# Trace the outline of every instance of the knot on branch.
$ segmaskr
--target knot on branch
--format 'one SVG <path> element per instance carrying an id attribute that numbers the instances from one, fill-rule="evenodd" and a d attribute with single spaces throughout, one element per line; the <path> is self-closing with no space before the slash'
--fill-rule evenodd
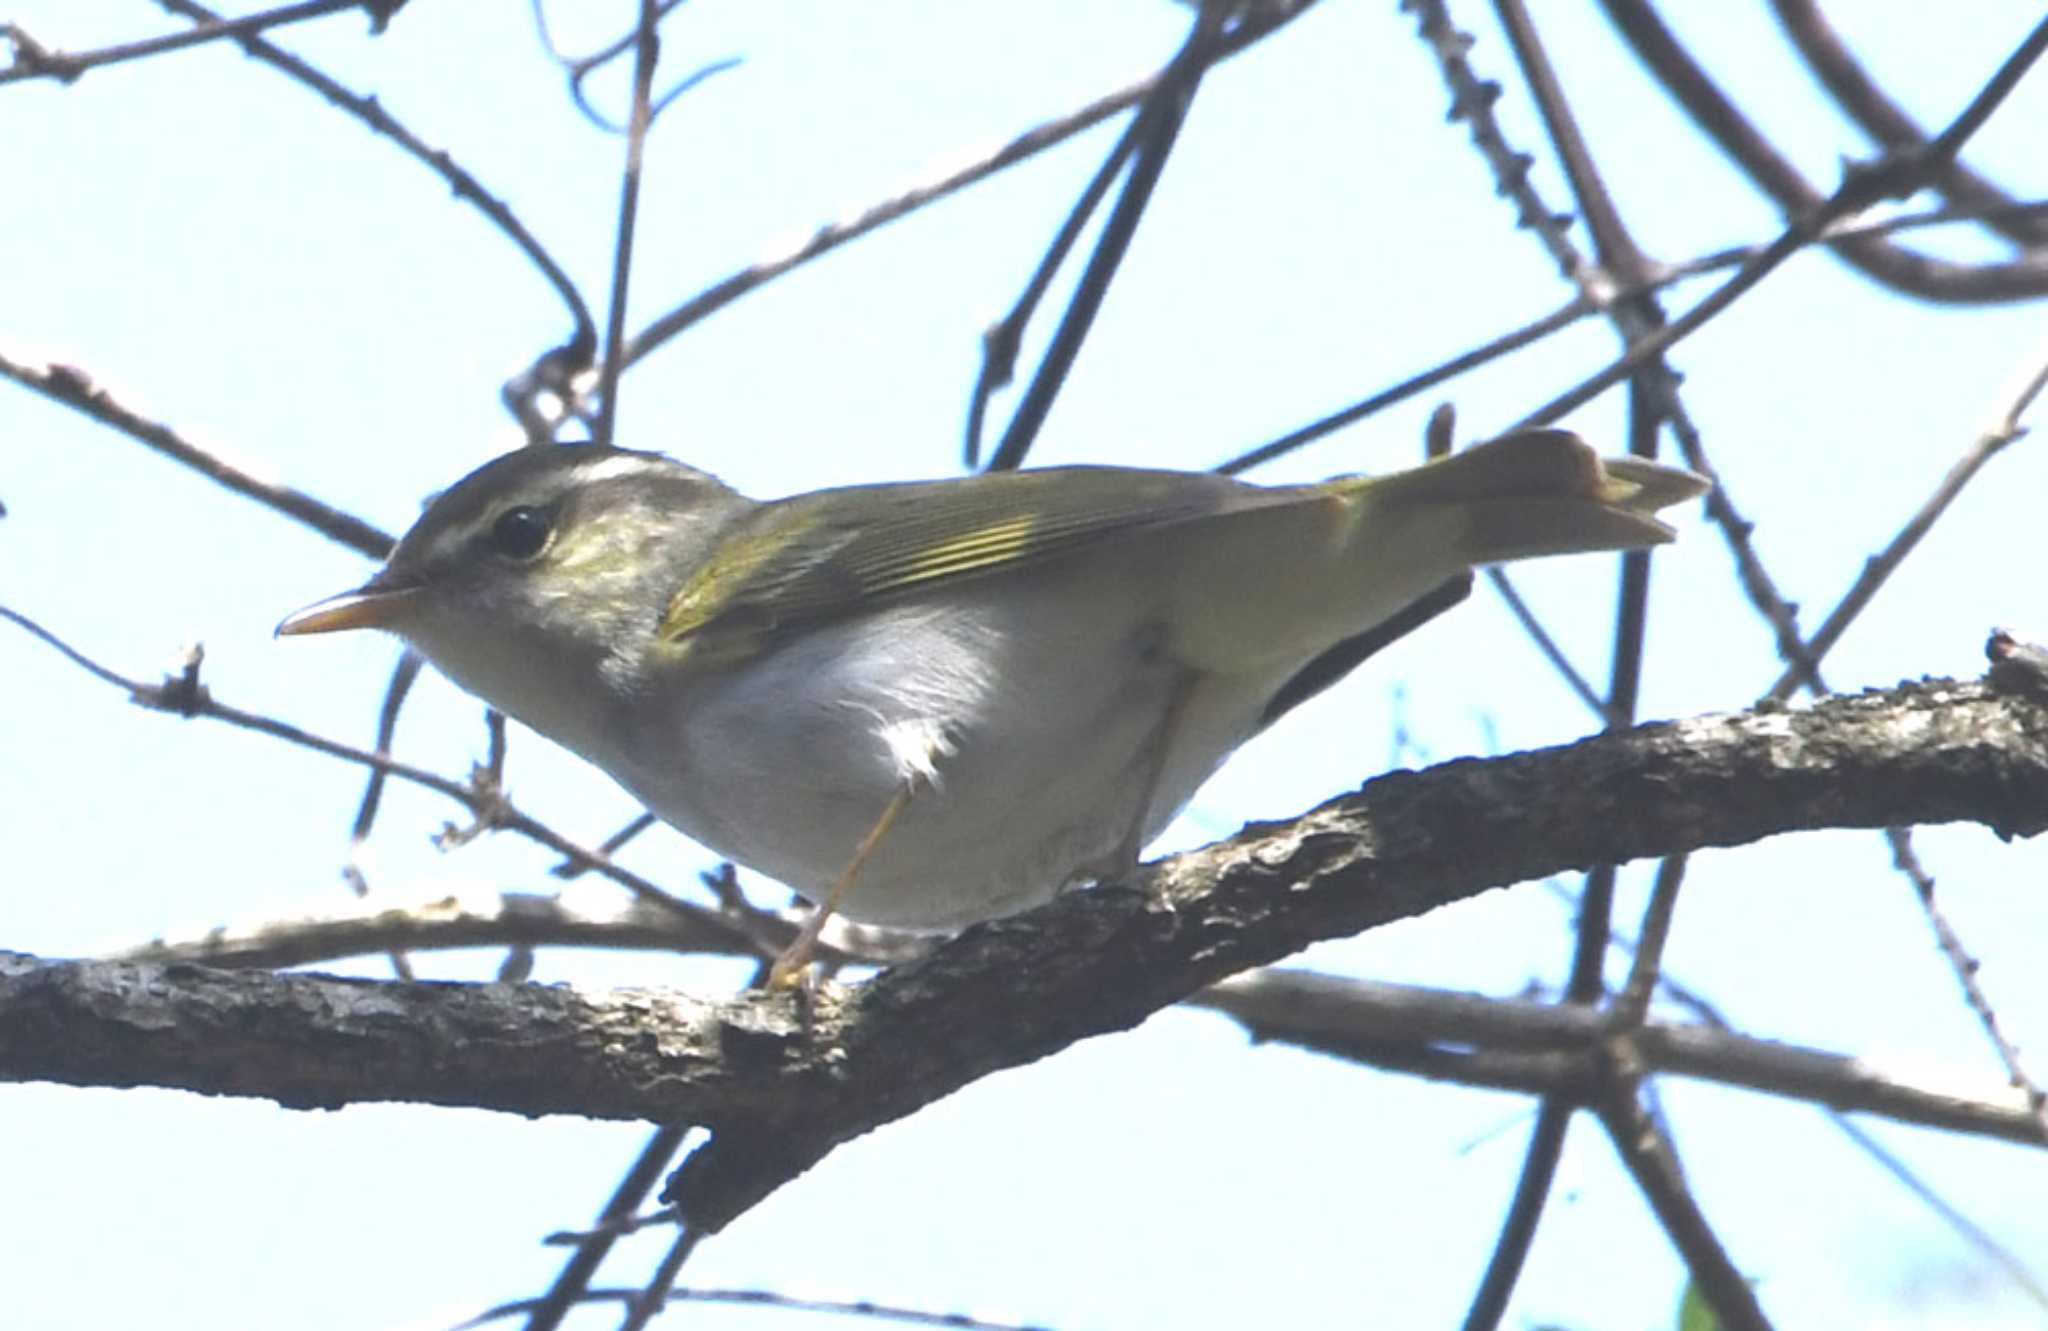
<path id="1" fill-rule="evenodd" d="M 180 648 L 173 657 L 161 682 L 154 685 L 137 685 L 130 696 L 135 703 L 148 709 L 169 712 L 189 720 L 208 711 L 211 703 L 210 694 L 199 678 L 205 654 L 203 644 L 193 643 Z"/>

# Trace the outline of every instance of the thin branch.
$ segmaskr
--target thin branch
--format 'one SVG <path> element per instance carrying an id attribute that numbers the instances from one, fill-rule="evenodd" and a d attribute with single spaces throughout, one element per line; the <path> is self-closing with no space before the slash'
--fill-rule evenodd
<path id="1" fill-rule="evenodd" d="M 604 1235 L 623 1237 L 648 1228 L 679 1223 L 680 1214 L 672 1205 L 648 1211 L 622 1215 L 603 1221 L 586 1231 L 556 1231 L 545 1236 L 540 1242 L 549 1246 L 578 1246 L 592 1238 Z"/>
<path id="2" fill-rule="evenodd" d="M 1872 1133 L 1840 1111 L 1828 1110 L 1830 1121 L 1862 1152 L 1876 1163 L 1970 1247 L 2005 1272 L 2009 1279 L 2039 1307 L 2048 1312 L 2048 1289 L 2023 1260 L 1929 1184 Z"/>
<path id="3" fill-rule="evenodd" d="M 556 1331 L 573 1306 L 586 1298 L 590 1282 L 617 1239 L 628 1231 L 624 1223 L 631 1221 L 669 1167 L 689 1132 L 682 1126 L 657 1127 L 599 1215 L 599 1225 L 592 1231 L 576 1238 L 576 1249 L 545 1296 L 521 1310 L 529 1313 L 525 1331 Z M 494 1314 L 486 1314 L 463 1326 L 480 1325 Z"/>
<path id="4" fill-rule="evenodd" d="M 405 896 L 383 891 L 374 897 L 293 915 L 269 915 L 255 921 L 216 924 L 111 952 L 108 959 L 199 964 L 222 969 L 267 969 L 305 966 L 391 951 L 419 952 L 495 946 L 580 947 L 754 956 L 759 952 L 751 939 L 735 938 L 731 930 L 705 931 L 694 920 L 634 898 L 611 909 L 568 905 L 556 896 L 447 883 Z M 783 929 L 793 939 L 795 925 Z"/>
<path id="5" fill-rule="evenodd" d="M 1794 254 L 1817 241 L 1831 222 L 1890 198 L 1910 197 L 1939 166 L 1953 160 L 1965 142 L 1991 115 L 2048 46 L 2048 19 L 2043 19 L 1925 153 L 1888 158 L 1876 165 L 1847 172 L 1841 186 L 1818 206 L 1798 217 L 1782 234 L 1724 284 L 1610 364 L 1524 418 L 1523 427 L 1556 421 L 1637 372 L 1733 304 Z"/>
<path id="6" fill-rule="evenodd" d="M 0 375 L 119 431 L 227 488 L 301 522 L 333 540 L 377 560 L 385 557 L 396 541 L 387 533 L 303 492 L 256 475 L 187 440 L 167 425 L 145 418 L 119 403 L 78 368 L 59 364 L 31 365 L 0 352 Z"/>
<path id="7" fill-rule="evenodd" d="M 2048 1309 L 2048 1290 L 2021 1260 L 1921 1178 L 1894 1153 L 1854 1121 L 1844 1109 L 1832 1103 L 1823 1110 L 1831 1124 L 1971 1246 L 2001 1268 L 2037 1303 Z M 1708 998 L 1675 979 L 1668 971 L 1660 971 L 1655 981 L 1657 990 L 1715 1032 L 1734 1032 L 1734 1025 Z M 1857 1060 L 1853 1068 L 1890 1084 L 1894 1078 Z M 1612 942 L 1625 955 L 1631 955 L 1635 940 L 1617 932 Z M 1775 1072 L 1769 1084 L 1757 1087 L 1769 1093 L 1778 1093 Z M 1935 1094 L 1950 1095 L 1955 1093 L 1943 1087 Z M 1554 890 L 1563 891 L 1553 882 Z"/>
<path id="8" fill-rule="evenodd" d="M 1598 1106 L 1598 1112 L 1621 1159 L 1684 1260 L 1696 1285 L 1712 1307 L 1719 1327 L 1734 1331 L 1770 1331 L 1770 1324 L 1749 1281 L 1733 1263 L 1691 1194 L 1671 1143 L 1644 1108 L 1636 1091 L 1643 1073 L 1625 1042 L 1616 1040 L 1614 1087 Z"/>
<path id="9" fill-rule="evenodd" d="M 1145 101 L 1158 88 L 1163 74 L 1153 74 L 1088 102 L 1073 111 L 1028 130 L 991 151 L 931 181 L 865 207 L 847 219 L 820 227 L 783 253 L 763 259 L 719 281 L 644 327 L 626 345 L 625 364 L 630 367 L 667 341 L 761 285 L 909 213 L 1030 158 Z M 1315 0 L 1304 1 L 1229 28 L 1218 40 L 1211 64 L 1219 63 L 1244 50 L 1309 8 Z"/>
<path id="10" fill-rule="evenodd" d="M 1213 56 L 1226 11 L 1224 0 L 1200 0 L 1188 38 L 1161 74 L 1157 87 L 1142 105 L 1128 136 L 1128 150 L 1121 143 L 1110 156 L 1131 158 L 1120 194 L 1078 279 L 1066 309 L 986 468 L 992 472 L 1020 467 L 1075 362 L 1150 201 Z"/>
<path id="11" fill-rule="evenodd" d="M 1961 222 L 1989 221 L 2048 225 L 2048 201 L 2030 200 L 1975 206 L 1946 203 L 1877 220 L 1860 217 L 1844 217 L 1823 228 L 1819 238 L 1823 243 L 1881 237 Z M 1660 280 L 1660 286 L 1695 276 L 1737 267 L 1761 254 L 1768 242 L 1728 248 L 1669 265 Z"/>
<path id="12" fill-rule="evenodd" d="M 1612 1038 L 1613 1016 L 1581 1006 L 1474 994 L 1273 967 L 1227 980 L 1183 1001 L 1231 1017 L 1256 1041 L 1282 1043 L 1398 1071 L 1414 1070 L 1375 1052 L 1423 1047 L 1479 1050 L 1499 1054 L 1570 1054 L 1575 1067 Z M 1848 1055 L 1748 1035 L 1715 1024 L 1647 1022 L 1631 1038 L 1646 1074 L 1677 1074 L 1830 1108 L 2048 1149 L 2048 1130 L 2033 1119 L 2024 1096 L 1994 1083 L 1970 1086 L 1928 1081 Z M 1594 1093 L 1595 1082 L 1584 1076 L 1562 1090 L 1585 1099 Z"/>
<path id="13" fill-rule="evenodd" d="M 1571 690 L 1604 725 L 1610 720 L 1608 704 L 1537 617 L 1534 611 L 1520 595 L 1514 583 L 1497 566 L 1485 569 L 1486 575 L 1512 616 L 1539 652 Z"/>
<path id="14" fill-rule="evenodd" d="M 1661 860 L 1633 956 L 1630 972 L 1610 1011 L 1610 1021 L 1623 1028 L 1641 1027 L 1646 1021 L 1651 1000 L 1658 986 L 1663 953 L 1675 913 L 1676 899 L 1689 860 L 1685 855 L 1673 855 Z"/>
<path id="15" fill-rule="evenodd" d="M 585 56 L 569 57 L 559 51 L 546 24 L 543 0 L 533 0 L 531 11 L 543 46 L 566 72 L 572 101 L 586 120 L 608 133 L 628 138 L 633 134 L 635 117 L 640 114 L 637 72 L 635 78 L 635 102 L 630 105 L 625 122 L 614 121 L 601 112 L 588 96 L 587 85 L 590 77 L 624 53 L 633 50 L 637 64 L 643 35 L 649 28 L 645 5 L 633 27 Z M 654 20 L 659 21 L 681 5 L 682 0 L 658 0 L 654 7 Z"/>
<path id="16" fill-rule="evenodd" d="M 822 226 L 786 251 L 761 260 L 726 277 L 644 327 L 626 344 L 625 363 L 633 365 L 663 344 L 754 289 L 853 240 L 1043 151 L 1127 108 L 1139 100 L 1157 79 L 1152 77 L 1098 99 L 1062 117 L 1024 133 L 985 156 L 929 182 L 863 208 L 848 219 Z"/>
<path id="17" fill-rule="evenodd" d="M 386 758 L 390 756 L 398 719 L 404 703 L 424 668 L 424 658 L 408 649 L 402 652 L 389 681 L 379 711 L 375 741 L 377 754 Z M 379 811 L 387 776 L 382 768 L 373 768 L 367 778 L 363 795 L 350 831 L 350 862 L 353 867 L 359 849 L 369 836 Z"/>
<path id="18" fill-rule="evenodd" d="M 1924 152 L 1929 144 L 1920 126 L 1872 80 L 1812 0 L 1770 0 L 1773 11 L 1800 56 L 1837 102 L 1877 144 L 1891 152 Z M 2014 199 L 1958 161 L 1950 161 L 1933 174 L 1931 184 L 1947 201 L 1979 211 L 1990 227 L 2021 245 L 2048 245 L 2048 220 L 2037 215 L 2013 211 Z"/>
<path id="19" fill-rule="evenodd" d="M 2048 1146 L 2048 1129 L 2032 1116 L 2023 1094 L 1971 1094 L 1952 1087 L 1916 1083 L 1867 1060 L 1763 1040 L 1747 1041 L 1710 1028 L 1652 1023 L 1634 1037 L 1647 1065 L 1654 1070 L 1747 1087 L 1772 1094 L 1809 1100 L 1840 1111 L 1868 1113 L 1918 1125 L 1979 1135 L 2031 1146 Z"/>
<path id="20" fill-rule="evenodd" d="M 1547 206 L 1528 177 L 1533 158 L 1512 148 L 1492 113 L 1499 85 L 1479 81 L 1465 57 L 1471 41 L 1451 25 L 1442 4 L 1410 3 L 1453 97 L 1453 118 L 1462 119 L 1495 178 L 1497 192 L 1515 201 L 1520 225 L 1537 233 L 1563 274 L 1578 287 L 1580 301 L 1607 312 L 1628 347 L 1652 335 L 1664 318 L 1648 286 L 1656 274 L 1629 234 L 1585 144 L 1533 23 L 1518 0 L 1495 0 L 1513 51 L 1595 241 L 1601 264 L 1588 263 L 1569 237 L 1567 219 Z M 1563 1151 L 1569 1119 L 1579 1100 L 1553 1092 L 1542 1103 L 1503 1225 L 1464 1323 L 1468 1331 L 1489 1331 L 1499 1324 L 1530 1250 Z M 1487 572 L 1530 634 L 1609 726 L 1625 725 L 1635 716 L 1647 619 L 1649 557 L 1640 551 L 1623 557 L 1609 686 L 1603 698 L 1593 693 L 1515 593 L 1510 575 L 1497 568 Z M 1617 867 L 1610 863 L 1593 867 L 1581 896 L 1565 1002 L 1591 1006 L 1602 998 Z M 1647 364 L 1630 384 L 1630 453 L 1654 458 L 1660 422 L 1680 413 L 1672 373 L 1661 358 Z M 1616 280 L 1644 289 L 1624 304 L 1612 298 Z"/>
<path id="21" fill-rule="evenodd" d="M 1556 310 L 1278 438 L 1236 456 L 1213 468 L 1223 474 L 1240 474 L 1525 347 L 1593 315 L 1605 313 L 1604 305 L 1622 306 L 1636 296 L 1668 288 L 1696 277 L 1736 267 L 1760 254 L 1766 246 L 1759 244 L 1721 250 L 1679 263 L 1657 266 L 1655 277 L 1640 284 L 1618 283 L 1599 301 L 1584 291 Z M 2017 214 L 2048 219 L 2048 202 L 2037 201 L 2000 208 L 1976 209 L 1948 206 L 1875 222 L 1847 218 L 1832 224 L 1825 233 L 1826 238 L 1877 235 L 1982 218 L 1994 214 Z M 1745 528 L 1739 517 L 1714 514 L 1717 521 Z M 1689 422 L 1673 421 L 1683 448 Z M 1709 496 L 1710 514 L 1720 487 Z M 1690 460 L 1687 465 L 1700 471 L 1701 463 Z"/>
<path id="22" fill-rule="evenodd" d="M 244 51 L 313 91 L 378 134 L 387 137 L 409 156 L 448 182 L 456 198 L 469 203 L 515 245 L 540 272 L 566 306 L 574 326 L 569 340 L 554 352 L 587 366 L 596 349 L 596 327 L 588 309 L 568 274 L 509 207 L 444 150 L 433 149 L 382 106 L 377 98 L 354 92 L 299 57 L 250 32 L 237 38 Z M 157 0 L 166 10 L 203 23 L 219 21 L 216 13 L 190 0 Z"/>
<path id="23" fill-rule="evenodd" d="M 743 928 L 701 929 L 695 919 L 633 897 L 609 909 L 588 903 L 573 905 L 554 895 L 438 881 L 408 895 L 388 891 L 292 915 L 270 914 L 252 921 L 216 923 L 107 952 L 108 960 L 191 963 L 226 969 L 270 969 L 321 964 L 392 951 L 416 952 L 495 947 L 572 947 L 758 957 L 787 946 L 801 924 L 802 912 L 779 913 L 748 909 Z M 935 943 L 931 936 L 842 925 L 827 930 L 821 955 L 841 965 L 892 965 L 925 955 Z"/>
<path id="24" fill-rule="evenodd" d="M 1146 122 L 1142 115 L 1133 119 L 1091 178 L 1010 311 L 982 335 L 982 362 L 970 395 L 963 447 L 963 464 L 971 469 L 981 466 L 982 439 L 987 408 L 995 392 L 1013 382 L 1016 362 L 1027 326 L 1056 275 L 1111 186 L 1122 173 L 1139 144 Z"/>
<path id="25" fill-rule="evenodd" d="M 1872 561 L 1816 641 L 1819 652 L 1800 639 L 1792 609 L 1775 591 L 1726 495 L 1717 491 L 1709 505 L 1736 549 L 1745 587 L 1775 627 L 1782 652 L 1793 665 L 1772 696 L 1785 697 L 1801 681 L 1823 690 L 1817 661 L 1985 460 L 2014 436 L 2018 414 L 2040 389 L 2039 375 L 2028 377 L 2012 409 L 1980 441 L 1887 552 Z M 1835 199 L 1810 214 L 1694 311 L 1737 288 L 1745 273 L 1754 270 L 1760 281 L 1767 259 L 1806 226 L 1816 232 L 1830 225 L 1830 212 L 1860 189 L 1868 202 L 1889 191 L 1906 190 L 1924 174 L 1950 162 L 2048 45 L 2048 21 L 2042 23 L 1987 83 L 1975 99 L 1927 150 L 1850 174 Z M 1622 279 L 1641 286 L 1648 271 L 1606 198 L 1563 105 L 1561 89 L 1546 75 L 1527 19 L 1517 22 L 1518 5 L 1503 2 L 1507 24 L 1530 75 L 1604 255 L 1619 258 Z M 2048 1123 L 2048 1099 L 2026 1076 L 1976 978 L 1974 964 L 1933 902 L 1932 880 L 1919 866 L 1906 830 L 1886 829 L 1897 865 L 1908 874 L 1968 999 L 2018 1085 L 2030 1090 Z M 1461 96 L 1458 102 L 1507 193 L 1518 190 L 1525 223 L 1551 216 L 1526 186 L 1526 157 L 1511 153 L 1486 112 L 1490 98 Z M 1707 471 L 1698 437 L 1677 402 L 1672 379 L 1660 356 L 1639 359 L 1663 399 L 1690 462 Z M 1439 15 L 1433 40 L 1449 77 L 1471 77 L 1462 60 L 1466 42 Z M 1632 349 L 1617 366 L 1670 331 L 1630 319 L 1627 305 L 1609 306 L 1628 332 Z M 1540 225 L 1567 274 L 1582 275 L 1586 270 L 1565 238 Z M 1425 15 L 1425 35 L 1431 35 L 1430 15 Z M 1551 407 L 1530 420 L 1550 418 Z M 1662 320 L 1651 304 L 1643 312 Z M 1582 295 L 1593 292 L 1581 276 Z"/>
<path id="26" fill-rule="evenodd" d="M 1440 0 L 1403 0 L 1403 8 L 1416 17 L 1418 34 L 1432 53 L 1451 99 L 1451 119 L 1465 123 L 1471 139 L 1494 176 L 1496 192 L 1514 202 L 1518 226 L 1533 232 L 1566 278 L 1578 289 L 1575 301 L 1550 319 L 1563 320 L 1566 313 L 1601 311 L 1616 314 L 1612 277 L 1581 255 L 1568 234 L 1569 218 L 1552 209 L 1538 194 L 1528 175 L 1534 159 L 1511 146 L 1492 110 L 1501 92 L 1498 83 L 1481 79 L 1467 58 L 1473 39 L 1455 27 Z M 1488 568 L 1487 577 L 1536 646 L 1578 696 L 1604 721 L 1613 722 L 1613 709 L 1570 660 L 1519 595 L 1510 576 L 1500 568 Z M 1624 334 L 1630 336 L 1630 326 L 1623 322 Z"/>
<path id="27" fill-rule="evenodd" d="M 818 1313 L 961 1331 L 1050 1331 L 1037 1324 L 997 1322 L 958 1313 L 941 1313 L 867 1301 L 842 1301 L 802 1298 L 772 1290 L 746 1289 L 683 1288 L 669 1291 L 663 1304 L 704 1303 Z M 501 1304 L 455 1326 L 449 1331 L 470 1331 L 496 1321 L 531 1313 L 541 1301 L 524 1300 Z M 642 1292 L 632 1288 L 599 1288 L 586 1291 L 573 1301 L 577 1306 L 611 1304 L 632 1305 Z"/>
<path id="28" fill-rule="evenodd" d="M 678 1233 L 652 1275 L 636 1297 L 628 1305 L 627 1315 L 620 1324 L 620 1331 L 643 1331 L 647 1325 L 666 1305 L 667 1297 L 688 1257 L 693 1254 L 704 1234 L 701 1230 L 685 1225 Z"/>
<path id="29" fill-rule="evenodd" d="M 1534 1239 L 1545 1202 L 1551 1190 L 1573 1114 L 1572 1106 L 1556 1093 L 1544 1098 L 1524 1151 L 1523 1162 L 1488 1263 L 1462 1325 L 1463 1331 L 1490 1331 L 1499 1324 Z"/>
<path id="30" fill-rule="evenodd" d="M 364 849 L 380 808 L 387 777 L 383 768 L 370 769 L 355 819 L 352 823 L 343 877 L 359 900 L 368 896 L 371 890 L 365 869 Z M 424 658 L 405 648 L 392 672 L 379 713 L 374 753 L 386 759 L 390 758 L 397 721 L 404 703 L 424 666 Z M 410 980 L 415 976 L 403 948 L 394 946 L 386 952 L 397 978 Z"/>
<path id="31" fill-rule="evenodd" d="M 2048 384 L 2048 339 L 2026 355 L 2010 387 L 2000 392 L 1991 422 L 1983 428 L 1929 496 L 1881 552 L 1867 560 L 1862 571 L 1805 647 L 1813 662 L 1828 653 L 1894 572 L 1988 461 L 2028 432 L 2022 422 Z M 1775 699 L 1789 699 L 1805 680 L 1806 671 L 1795 663 L 1782 674 L 1765 696 Z"/>
<path id="32" fill-rule="evenodd" d="M 600 412 L 593 440 L 602 447 L 613 443 L 619 379 L 624 359 L 625 322 L 632 252 L 646 136 L 651 119 L 651 90 L 655 67 L 659 57 L 658 14 L 657 0 L 641 0 L 636 42 L 631 111 L 617 225 L 609 311 L 599 391 Z"/>
<path id="33" fill-rule="evenodd" d="M 1375 393 L 1366 398 L 1229 459 L 1212 469 L 1221 474 L 1236 475 L 1275 459 L 1490 362 L 1535 343 L 1595 312 L 1595 307 L 1581 296 L 1552 312 Z"/>
<path id="34" fill-rule="evenodd" d="M 271 28 L 360 8 L 371 15 L 373 32 L 379 32 L 405 0 L 302 0 L 298 3 L 231 19 L 218 19 L 175 33 L 74 54 L 47 49 L 36 42 L 16 24 L 0 24 L 0 33 L 12 42 L 15 57 L 11 66 L 0 70 L 0 85 L 44 77 L 70 84 L 90 69 L 131 60 L 146 58 L 225 38 L 234 39 Z"/>
<path id="35" fill-rule="evenodd" d="M 643 811 L 604 839 L 599 845 L 599 850 L 608 857 L 635 838 L 651 828 L 659 821 L 651 812 Z M 550 871 L 558 878 L 573 879 L 586 872 L 590 865 L 571 859 L 566 859 Z"/>
<path id="36" fill-rule="evenodd" d="M 124 689 L 139 706 L 184 717 L 217 720 L 331 757 L 373 768 L 452 799 L 497 827 L 513 831 L 560 854 L 587 859 L 600 872 L 644 901 L 690 920 L 711 935 L 725 935 L 736 949 L 753 939 L 741 924 L 677 898 L 648 880 L 616 864 L 596 850 L 580 846 L 512 805 L 498 792 L 479 793 L 475 788 L 426 770 L 313 733 L 289 723 L 220 702 L 198 680 L 196 658 L 185 673 L 154 684 L 128 678 L 94 662 L 24 615 L 0 604 L 0 619 L 14 624 L 55 649 L 100 680 Z"/>
<path id="37" fill-rule="evenodd" d="M 1706 514 L 1720 531 L 1734 561 L 1737 582 L 1759 616 L 1769 626 L 1779 657 L 1795 666 L 1817 691 L 1824 690 L 1817 662 L 1807 648 L 1798 620 L 1798 607 L 1783 595 L 1764 563 L 1753 539 L 1754 525 L 1737 508 L 1732 494 L 1706 455 L 1703 439 L 1688 419 L 1680 418 L 1672 423 L 1685 465 L 1712 483 L 1705 497 Z"/>
<path id="38" fill-rule="evenodd" d="M 1904 828 L 1887 829 L 1896 866 L 1914 886 L 1916 897 L 1936 939 L 1940 951 L 1965 998 L 1966 1003 L 1999 1058 L 2011 1085 L 2024 1093 L 2043 1130 L 2048 1132 L 2048 1095 L 2026 1072 L 2018 1047 L 2007 1035 L 1979 975 L 1980 966 L 1937 904 L 1934 879 L 1920 863 Z"/>
<path id="39" fill-rule="evenodd" d="M 1900 190 L 1940 178 L 1954 160 L 1959 141 L 1946 132 L 1921 153 L 1893 153 L 1875 168 L 1854 167 L 1834 198 L 1824 198 L 1713 82 L 1646 0 L 1601 0 L 1603 8 L 1645 65 L 1701 128 L 1791 218 L 1810 219 L 1839 208 L 1842 215 L 1876 202 L 1891 189 L 1891 182 L 1870 181 L 1872 191 L 1868 196 L 1844 199 L 1861 177 L 1897 173 Z M 1940 302 L 2006 302 L 2048 291 L 2048 254 L 2030 253 L 2015 261 L 1963 265 L 1877 240 L 1830 240 L 1831 251 L 1866 275 L 1896 291 Z M 1985 106 L 2009 92 L 2024 64 L 2039 52 L 2030 48 L 2042 34 L 2037 30 L 1986 87 L 1978 102 Z M 1974 130 L 1976 115 L 1957 120 L 1951 129 Z"/>
<path id="40" fill-rule="evenodd" d="M 1829 650 L 1987 461 L 2027 432 L 2021 423 L 2048 384 L 2048 343 L 2031 350 L 2010 386 L 2001 392 L 1991 421 L 1884 550 L 1870 560 L 1809 645 L 1800 643 L 1792 664 L 1766 695 L 1766 701 L 1783 701 L 1804 684 L 1818 694 L 1826 691 L 1818 670 L 1819 657 Z M 1895 827 L 1885 830 L 1895 865 L 1908 879 L 1964 997 L 2015 1085 L 2028 1093 L 2044 1125 L 2048 1127 L 2048 1094 L 2028 1075 L 2015 1045 L 2004 1033 L 1994 1007 L 1979 978 L 1978 965 L 1936 903 L 1934 879 L 1920 863 L 1906 828 Z"/>

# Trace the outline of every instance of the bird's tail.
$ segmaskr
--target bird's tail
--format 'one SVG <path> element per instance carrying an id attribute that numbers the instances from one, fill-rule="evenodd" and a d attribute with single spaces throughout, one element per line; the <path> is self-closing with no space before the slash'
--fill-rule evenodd
<path id="1" fill-rule="evenodd" d="M 1566 430 L 1522 430 L 1398 473 L 1342 478 L 1287 490 L 1287 502 L 1242 510 L 1201 526 L 1198 539 L 1175 544 L 1171 595 L 1179 599 L 1162 618 L 1175 627 L 1173 650 L 1187 664 L 1225 674 L 1299 665 L 1338 643 L 1389 622 L 1474 566 L 1547 555 L 1641 548 L 1668 542 L 1676 536 L 1657 511 L 1701 494 L 1707 482 L 1689 472 L 1635 459 L 1602 460 L 1584 441 Z"/>
<path id="2" fill-rule="evenodd" d="M 1529 429 L 1515 432 L 1402 472 L 1382 476 L 1344 478 L 1326 483 L 1331 490 L 1363 499 L 1370 511 L 1416 513 L 1433 510 L 1459 517 L 1456 547 L 1467 564 L 1480 565 L 1553 554 L 1630 549 L 1665 543 L 1675 538 L 1674 529 L 1656 517 L 1658 511 L 1701 495 L 1710 485 L 1695 473 L 1634 458 L 1601 459 L 1577 434 L 1559 429 Z"/>

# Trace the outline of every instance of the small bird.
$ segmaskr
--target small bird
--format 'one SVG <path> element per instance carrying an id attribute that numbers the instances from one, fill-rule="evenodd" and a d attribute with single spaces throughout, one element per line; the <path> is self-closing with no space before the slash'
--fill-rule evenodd
<path id="1" fill-rule="evenodd" d="M 826 917 L 923 930 L 950 929 L 1043 902 L 1072 882 L 1117 880 L 1233 750 L 1384 644 L 1463 596 L 1474 566 L 1543 555 L 1650 547 L 1675 536 L 1654 514 L 1705 491 L 1702 477 L 1634 458 L 1604 461 L 1574 433 L 1533 428 L 1385 475 L 1265 488 L 1212 474 L 1111 467 L 1066 467 L 831 489 L 760 503 L 667 456 L 587 444 L 531 447 L 492 460 L 435 498 L 367 584 L 289 615 L 281 636 L 373 627 L 393 631 L 462 687 L 596 764 L 667 822 L 715 852 L 781 881 L 819 906 L 772 976 L 784 984 L 806 969 Z"/>

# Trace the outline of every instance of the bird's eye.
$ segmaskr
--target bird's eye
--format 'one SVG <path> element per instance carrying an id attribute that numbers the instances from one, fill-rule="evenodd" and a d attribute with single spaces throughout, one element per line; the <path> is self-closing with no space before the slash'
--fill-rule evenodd
<path id="1" fill-rule="evenodd" d="M 551 529 L 549 515 L 542 509 L 530 506 L 516 506 L 501 513 L 490 528 L 490 543 L 498 553 L 511 559 L 526 560 L 538 555 L 548 542 Z"/>

